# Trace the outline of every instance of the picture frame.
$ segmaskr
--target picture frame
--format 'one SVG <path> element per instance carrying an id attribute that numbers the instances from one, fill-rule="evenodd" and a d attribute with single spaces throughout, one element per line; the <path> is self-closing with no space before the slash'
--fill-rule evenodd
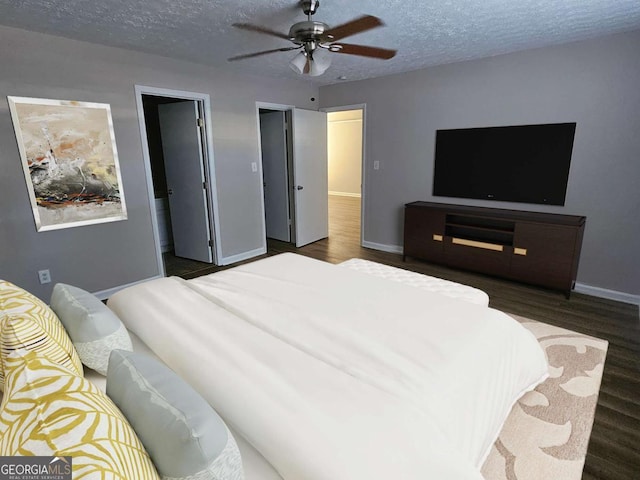
<path id="1" fill-rule="evenodd" d="M 8 101 L 37 232 L 126 220 L 127 213 L 111 113 L 109 104 L 8 96 Z"/>

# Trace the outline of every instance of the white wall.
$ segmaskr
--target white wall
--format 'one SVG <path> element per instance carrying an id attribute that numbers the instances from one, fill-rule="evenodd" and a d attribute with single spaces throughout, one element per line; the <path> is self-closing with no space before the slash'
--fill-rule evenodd
<path id="1" fill-rule="evenodd" d="M 388 77 L 321 87 L 321 107 L 367 103 L 367 157 L 364 241 L 391 246 L 402 246 L 403 204 L 419 200 L 586 215 L 587 222 L 577 282 L 597 288 L 634 295 L 640 294 L 640 216 L 640 30 L 603 38 L 436 67 Z M 437 198 L 431 195 L 435 130 L 440 129 L 544 123 L 578 122 L 565 207 L 559 207 Z M 374 171 L 370 168 L 377 159 L 381 170 Z"/>
<path id="2" fill-rule="evenodd" d="M 349 111 L 331 112 L 327 113 L 328 127 L 328 184 L 330 193 L 351 196 L 361 196 L 362 154 L 362 110 L 347 110 Z"/>
<path id="3" fill-rule="evenodd" d="M 309 98 L 318 96 L 317 87 L 301 82 L 238 75 L 226 69 L 222 70 L 175 60 L 0 26 L 0 66 L 0 98 L 9 95 L 110 103 L 129 217 L 127 221 L 38 233 L 33 220 L 13 128 L 6 100 L 0 102 L 0 276 L 30 290 L 48 300 L 52 285 L 39 286 L 36 270 L 50 268 L 53 281 L 74 284 L 91 291 L 100 291 L 158 275 L 158 271 L 151 227 L 151 206 L 148 198 L 134 90 L 136 84 L 210 94 L 212 106 L 213 144 L 218 192 L 223 258 L 258 250 L 263 244 L 260 177 L 251 171 L 251 162 L 259 162 L 256 101 L 293 105 L 310 109 L 318 108 Z"/>

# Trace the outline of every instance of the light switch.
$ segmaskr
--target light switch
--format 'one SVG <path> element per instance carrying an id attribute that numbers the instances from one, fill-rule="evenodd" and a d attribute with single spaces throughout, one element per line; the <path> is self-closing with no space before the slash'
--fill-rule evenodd
<path id="1" fill-rule="evenodd" d="M 380 166 L 379 161 L 374 161 L 373 164 L 373 169 L 378 171 Z"/>
<path id="2" fill-rule="evenodd" d="M 257 172 L 257 164 L 256 162 L 252 162 L 251 165 L 251 169 L 253 173 Z"/>

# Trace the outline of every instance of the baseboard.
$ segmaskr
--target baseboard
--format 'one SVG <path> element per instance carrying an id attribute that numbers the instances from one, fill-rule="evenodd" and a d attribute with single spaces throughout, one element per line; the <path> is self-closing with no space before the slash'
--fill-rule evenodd
<path id="1" fill-rule="evenodd" d="M 340 192 L 334 191 L 329 191 L 328 194 L 331 195 L 347 197 L 350 197 L 361 198 L 361 194 L 359 193 Z"/>
<path id="2" fill-rule="evenodd" d="M 102 300 L 106 300 L 111 296 L 119 291 L 132 286 L 149 281 L 161 278 L 163 277 L 159 275 L 158 275 L 127 284 L 96 292 L 92 293 L 99 299 Z"/>
<path id="3" fill-rule="evenodd" d="M 238 262 L 256 257 L 262 255 L 266 254 L 266 247 L 263 246 L 257 249 L 250 251 L 227 257 L 220 258 L 219 265 L 223 266 L 232 264 Z"/>
<path id="4" fill-rule="evenodd" d="M 574 291 L 580 293 L 602 298 L 619 301 L 625 303 L 635 304 L 640 306 L 640 295 L 636 295 L 592 286 L 580 283 L 576 283 Z"/>
<path id="5" fill-rule="evenodd" d="M 403 247 L 396 245 L 390 245 L 375 243 L 373 242 L 363 241 L 362 244 L 363 247 L 381 251 L 392 253 L 403 254 Z"/>

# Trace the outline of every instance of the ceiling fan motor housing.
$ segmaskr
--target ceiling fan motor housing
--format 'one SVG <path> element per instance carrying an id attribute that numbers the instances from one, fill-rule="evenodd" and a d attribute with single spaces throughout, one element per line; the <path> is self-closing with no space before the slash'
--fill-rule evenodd
<path id="1" fill-rule="evenodd" d="M 290 39 L 295 43 L 301 45 L 310 42 L 324 43 L 331 40 L 329 35 L 325 34 L 329 29 L 328 25 L 322 22 L 314 21 L 303 21 L 295 24 L 290 28 L 289 35 Z"/>

